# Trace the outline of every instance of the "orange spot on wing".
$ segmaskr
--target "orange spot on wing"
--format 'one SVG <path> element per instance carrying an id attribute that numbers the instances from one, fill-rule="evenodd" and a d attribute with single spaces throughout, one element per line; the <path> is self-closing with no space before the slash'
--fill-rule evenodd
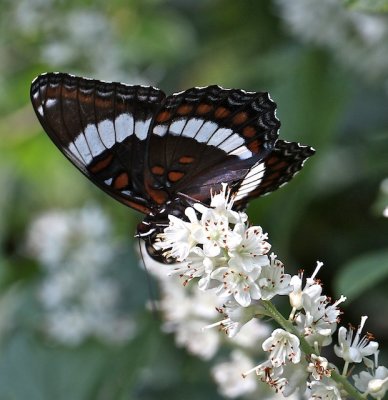
<path id="1" fill-rule="evenodd" d="M 163 204 L 167 201 L 168 197 L 168 194 L 165 192 L 161 190 L 153 190 L 149 193 L 153 200 L 158 204 Z"/>
<path id="2" fill-rule="evenodd" d="M 162 111 L 157 115 L 156 120 L 158 122 L 165 122 L 170 119 L 171 115 L 172 114 L 168 111 Z"/>
<path id="3" fill-rule="evenodd" d="M 165 203 L 166 202 L 168 198 L 168 194 L 164 191 L 159 189 L 154 189 L 146 180 L 145 184 L 146 186 L 146 190 L 148 194 L 152 199 L 155 203 L 160 205 Z"/>
<path id="4" fill-rule="evenodd" d="M 247 126 L 243 128 L 242 133 L 244 136 L 245 137 L 249 138 L 254 137 L 257 132 L 255 128 L 251 126 Z"/>
<path id="5" fill-rule="evenodd" d="M 272 168 L 275 172 L 276 171 L 287 168 L 289 165 L 290 164 L 285 161 L 281 161 Z"/>
<path id="6" fill-rule="evenodd" d="M 272 165 L 278 162 L 279 160 L 279 158 L 275 156 L 273 156 L 269 158 L 266 162 L 268 165 Z"/>
<path id="7" fill-rule="evenodd" d="M 266 180 L 271 181 L 272 181 L 280 177 L 280 172 L 278 171 L 273 173 L 272 173 L 266 177 Z"/>
<path id="8" fill-rule="evenodd" d="M 205 103 L 201 103 L 197 108 L 198 115 L 199 114 L 205 114 L 209 112 L 213 109 L 213 106 L 210 105 Z"/>
<path id="9" fill-rule="evenodd" d="M 109 153 L 108 156 L 100 160 L 93 165 L 88 168 L 90 172 L 95 173 L 101 172 L 103 170 L 111 163 L 113 157 L 113 153 Z"/>
<path id="10" fill-rule="evenodd" d="M 230 112 L 227 108 L 220 106 L 215 111 L 215 117 L 220 119 L 222 118 L 226 118 L 230 113 Z"/>
<path id="11" fill-rule="evenodd" d="M 193 107 L 194 106 L 187 104 L 185 104 L 178 107 L 177 112 L 180 115 L 186 115 L 190 113 L 192 111 Z"/>
<path id="12" fill-rule="evenodd" d="M 161 176 L 164 174 L 165 170 L 162 166 L 160 166 L 156 165 L 151 168 L 151 171 L 154 175 Z"/>
<path id="13" fill-rule="evenodd" d="M 184 173 L 182 172 L 176 171 L 172 171 L 168 173 L 168 178 L 171 182 L 175 182 L 181 179 L 184 175 Z"/>
<path id="14" fill-rule="evenodd" d="M 119 190 L 123 189 L 128 186 L 129 180 L 128 174 L 125 172 L 123 172 L 116 176 L 116 177 L 114 180 L 113 185 L 112 185 L 114 189 L 118 189 Z"/>
<path id="15" fill-rule="evenodd" d="M 184 164 L 188 164 L 192 163 L 195 159 L 194 157 L 188 156 L 183 156 L 181 157 L 180 157 L 178 161 L 180 162 L 178 163 Z"/>
<path id="16" fill-rule="evenodd" d="M 248 144 L 248 148 L 254 153 L 256 154 L 260 152 L 261 148 L 262 142 L 258 140 L 255 140 Z"/>
<path id="17" fill-rule="evenodd" d="M 244 123 L 248 118 L 248 114 L 245 112 L 239 112 L 234 116 L 232 120 L 234 124 L 238 125 Z"/>

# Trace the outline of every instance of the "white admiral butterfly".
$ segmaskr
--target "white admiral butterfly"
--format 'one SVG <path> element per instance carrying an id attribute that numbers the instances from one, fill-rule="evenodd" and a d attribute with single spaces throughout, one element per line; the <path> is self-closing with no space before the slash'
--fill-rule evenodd
<path id="1" fill-rule="evenodd" d="M 311 147 L 278 139 L 279 122 L 275 115 L 276 105 L 265 92 L 248 92 L 236 89 L 224 89 L 218 86 L 194 88 L 167 96 L 158 88 L 105 82 L 59 73 L 40 74 L 31 85 L 31 100 L 36 113 L 44 129 L 56 145 L 73 164 L 99 187 L 122 203 L 147 215 L 138 227 L 138 235 L 152 241 L 153 236 L 168 224 L 168 215 L 173 214 L 184 219 L 184 208 L 196 202 L 210 203 L 210 191 L 220 191 L 222 182 L 228 184 L 235 197 L 235 209 L 245 208 L 249 200 L 273 191 L 291 179 L 302 167 L 306 159 L 315 153 Z"/>

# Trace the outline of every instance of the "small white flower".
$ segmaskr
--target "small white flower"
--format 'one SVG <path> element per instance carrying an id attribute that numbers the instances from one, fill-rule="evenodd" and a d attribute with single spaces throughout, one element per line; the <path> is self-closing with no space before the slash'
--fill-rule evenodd
<path id="1" fill-rule="evenodd" d="M 320 380 L 324 377 L 330 377 L 331 375 L 331 370 L 328 366 L 328 360 L 324 357 L 318 356 L 314 354 L 311 354 L 311 360 L 307 368 L 308 372 L 310 372 L 315 380 Z"/>
<path id="2" fill-rule="evenodd" d="M 186 279 L 185 284 L 194 278 L 200 278 L 205 277 L 212 272 L 214 265 L 214 259 L 206 256 L 201 248 L 197 246 L 193 247 L 187 257 L 185 258 L 186 262 L 180 263 L 175 264 L 172 271 L 172 274 L 177 274 Z"/>
<path id="3" fill-rule="evenodd" d="M 205 327 L 207 329 L 215 327 L 219 327 L 231 338 L 235 336 L 239 332 L 242 327 L 250 321 L 256 316 L 260 313 L 260 305 L 256 304 L 256 303 L 246 307 L 243 307 L 238 303 L 234 300 L 229 300 L 221 307 L 217 308 L 218 312 L 224 315 L 224 319 L 220 321 Z"/>
<path id="4" fill-rule="evenodd" d="M 293 288 L 289 295 L 290 303 L 293 309 L 289 319 L 293 319 L 296 311 L 302 309 L 303 305 L 303 293 L 309 293 L 310 297 L 314 297 L 321 294 L 321 287 L 319 283 L 315 281 L 315 277 L 318 273 L 320 269 L 323 265 L 321 262 L 317 262 L 317 266 L 314 271 L 311 277 L 306 279 L 305 287 L 302 290 L 303 276 L 304 272 L 300 271 L 297 275 L 293 276 L 290 283 Z M 319 292 L 319 294 L 315 293 Z"/>
<path id="5" fill-rule="evenodd" d="M 276 367 L 272 364 L 270 360 L 267 360 L 262 363 L 246 371 L 241 375 L 244 377 L 248 377 L 251 373 L 255 372 L 262 382 L 265 382 L 277 392 L 282 392 L 287 384 L 288 383 L 286 378 L 282 376 L 283 374 L 283 366 Z"/>
<path id="6" fill-rule="evenodd" d="M 215 365 L 212 369 L 212 374 L 218 386 L 219 391 L 224 397 L 233 398 L 246 395 L 252 393 L 256 390 L 258 385 L 257 381 L 253 375 L 243 377 L 242 375 L 243 371 L 252 368 L 253 364 L 252 360 L 247 357 L 244 353 L 238 350 L 236 350 L 231 353 L 231 359 L 232 360 Z"/>
<path id="7" fill-rule="evenodd" d="M 230 191 L 226 183 L 222 183 L 222 190 L 218 193 L 211 193 L 211 199 L 210 206 L 220 215 L 225 217 L 231 224 L 242 223 L 246 222 L 248 217 L 245 213 L 232 210 L 234 201 L 234 198 L 230 195 Z M 196 210 L 203 214 L 209 209 L 201 204 L 195 204 L 194 206 Z"/>
<path id="8" fill-rule="evenodd" d="M 204 252 L 208 257 L 216 257 L 221 253 L 221 249 L 227 248 L 228 241 L 239 240 L 229 229 L 229 222 L 227 218 L 211 209 L 207 209 L 203 214 L 201 220 L 201 229 L 196 232 L 195 237 L 196 241 L 202 244 Z"/>
<path id="9" fill-rule="evenodd" d="M 378 343 L 371 340 L 370 336 L 364 336 L 360 339 L 361 332 L 364 326 L 367 317 L 363 316 L 361 319 L 361 323 L 356 333 L 351 327 L 348 331 L 345 327 L 340 327 L 338 334 L 338 343 L 340 344 L 335 346 L 334 349 L 337 356 L 343 358 L 346 362 L 351 363 L 349 362 L 360 363 L 364 357 L 369 356 L 375 353 L 378 349 Z"/>
<path id="10" fill-rule="evenodd" d="M 236 246 L 228 245 L 228 252 L 230 257 L 229 264 L 230 267 L 250 272 L 254 269 L 268 264 L 269 260 L 266 254 L 269 250 L 271 246 L 264 240 L 267 239 L 267 234 L 263 234 L 261 227 L 257 226 L 253 226 L 247 229 L 246 229 L 245 224 L 235 224 L 235 226 L 233 231 L 240 239 L 235 241 Z"/>
<path id="11" fill-rule="evenodd" d="M 299 313 L 296 319 L 296 325 L 299 330 L 306 340 L 310 345 L 317 345 L 325 346 L 329 345 L 332 341 L 332 335 L 335 331 L 337 326 L 336 324 L 328 324 L 325 320 L 321 319 L 316 320 L 313 314 L 307 311 L 305 314 Z"/>
<path id="12" fill-rule="evenodd" d="M 293 288 L 289 295 L 290 303 L 293 308 L 294 311 L 302 309 L 303 305 L 302 300 L 302 282 L 304 271 L 300 271 L 297 275 L 292 276 L 290 283 L 290 284 Z"/>
<path id="13" fill-rule="evenodd" d="M 180 262 L 185 260 L 189 253 L 189 252 L 196 244 L 193 234 L 198 228 L 196 221 L 192 222 L 186 222 L 172 215 L 169 215 L 169 225 L 164 230 L 164 232 L 157 235 L 157 239 L 153 246 L 158 250 L 164 250 L 163 255 L 167 258 L 173 258 Z M 194 210 L 189 207 L 186 211 L 186 215 L 193 215 Z M 193 212 L 190 212 L 191 209 Z"/>
<path id="14" fill-rule="evenodd" d="M 284 274 L 284 265 L 280 261 L 276 259 L 276 255 L 273 253 L 269 256 L 270 260 L 270 264 L 262 267 L 260 276 L 258 282 L 263 300 L 269 300 L 276 295 L 284 295 L 288 294 L 293 290 L 290 284 L 291 276 L 288 274 Z"/>
<path id="15" fill-rule="evenodd" d="M 299 347 L 300 343 L 298 337 L 282 329 L 277 329 L 273 331 L 270 337 L 263 342 L 262 347 L 264 351 L 270 351 L 270 361 L 274 367 L 279 367 L 285 364 L 287 360 L 297 364 L 300 360 L 301 355 L 301 351 Z"/>
<path id="16" fill-rule="evenodd" d="M 260 289 L 256 282 L 255 282 L 259 275 L 260 271 L 259 269 L 254 270 L 249 274 L 226 267 L 220 267 L 213 271 L 211 275 L 212 278 L 221 282 L 217 289 L 217 294 L 223 297 L 228 296 L 232 296 L 241 306 L 246 307 L 250 305 L 252 300 L 257 300 L 261 298 L 261 294 Z"/>
<path id="17" fill-rule="evenodd" d="M 341 400 L 342 398 L 340 394 L 340 392 L 337 387 L 330 385 L 326 385 L 325 383 L 318 381 L 314 381 L 309 384 L 309 386 L 311 390 L 311 394 L 309 398 L 313 400 Z"/>
<path id="18" fill-rule="evenodd" d="M 338 308 L 338 305 L 347 299 L 343 296 L 333 304 L 330 304 L 330 299 L 326 296 L 321 296 L 321 285 L 311 285 L 303 294 L 302 299 L 304 314 L 301 312 L 297 314 L 296 320 L 297 326 L 307 341 L 311 344 L 317 343 L 324 347 L 332 342 L 332 335 L 335 331 L 337 326 L 338 317 L 341 312 Z"/>

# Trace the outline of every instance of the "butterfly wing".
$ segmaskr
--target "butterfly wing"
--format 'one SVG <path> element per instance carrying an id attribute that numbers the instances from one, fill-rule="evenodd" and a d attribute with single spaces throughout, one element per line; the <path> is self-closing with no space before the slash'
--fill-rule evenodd
<path id="1" fill-rule="evenodd" d="M 282 140 L 278 140 L 270 154 L 263 160 L 256 163 L 232 190 L 235 196 L 235 209 L 244 209 L 249 200 L 269 193 L 279 188 L 291 180 L 302 168 L 306 160 L 316 152 L 313 148 L 294 142 L 289 142 Z"/>
<path id="2" fill-rule="evenodd" d="M 254 92 L 232 89 L 224 89 L 218 86 L 210 86 L 202 88 L 194 88 L 167 97 L 157 114 L 150 132 L 147 158 L 148 166 L 146 178 L 146 189 L 155 202 L 162 204 L 177 193 L 182 193 L 199 201 L 208 202 L 210 198 L 210 189 L 219 190 L 221 181 L 231 184 L 242 179 L 256 162 L 263 159 L 272 149 L 276 141 L 280 124 L 275 115 L 276 104 L 269 99 L 268 93 Z"/>
<path id="3" fill-rule="evenodd" d="M 163 92 L 153 87 L 133 86 L 116 83 L 108 83 L 90 79 L 81 78 L 61 73 L 50 73 L 41 75 L 34 80 L 31 87 L 31 100 L 39 121 L 51 139 L 71 162 L 99 187 L 121 202 L 144 213 L 150 212 L 147 200 L 144 196 L 143 177 L 145 151 L 149 127 L 156 112 L 165 96 Z"/>

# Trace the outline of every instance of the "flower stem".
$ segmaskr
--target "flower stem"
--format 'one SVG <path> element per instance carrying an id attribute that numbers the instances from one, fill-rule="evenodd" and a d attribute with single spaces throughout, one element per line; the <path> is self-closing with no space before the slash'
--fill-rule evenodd
<path id="1" fill-rule="evenodd" d="M 262 300 L 262 304 L 267 312 L 282 328 L 298 337 L 300 341 L 300 346 L 302 351 L 307 355 L 315 354 L 316 353 L 314 349 L 305 339 L 291 322 L 283 317 L 283 316 L 270 301 Z M 339 383 L 342 387 L 352 399 L 359 400 L 366 400 L 361 394 L 349 381 L 346 377 L 333 370 L 331 373 L 331 377 L 335 382 Z"/>

